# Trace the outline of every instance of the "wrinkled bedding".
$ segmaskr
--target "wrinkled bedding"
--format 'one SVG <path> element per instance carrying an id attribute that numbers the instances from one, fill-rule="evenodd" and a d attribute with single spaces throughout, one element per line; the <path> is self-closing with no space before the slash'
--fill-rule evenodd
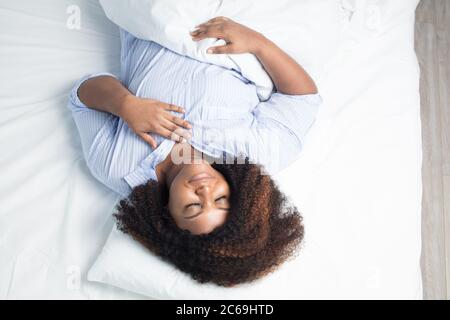
<path id="1" fill-rule="evenodd" d="M 420 266 L 421 156 L 419 69 L 413 46 L 415 0 L 384 1 L 380 0 L 342 1 L 342 18 L 346 22 L 336 52 L 328 61 L 319 85 L 324 103 L 302 154 L 296 163 L 276 177 L 283 189 L 302 212 L 305 219 L 306 235 L 301 262 L 302 282 L 293 284 L 297 298 L 393 298 L 420 299 L 422 295 Z M 91 177 L 84 161 L 75 125 L 66 107 L 69 90 L 79 78 L 88 73 L 104 71 L 119 72 L 119 44 L 118 29 L 106 17 L 96 0 L 41 0 L 33 1 L 3 0 L 0 7 L 0 133 L 0 298 L 87 299 L 144 298 L 138 294 L 105 284 L 87 281 L 87 272 L 101 251 L 114 223 L 111 213 L 118 196 Z M 165 293 L 172 298 L 185 298 L 187 287 L 174 287 Z M 71 19 L 79 8 L 82 26 L 78 30 Z M 200 292 L 193 298 L 205 298 Z"/>

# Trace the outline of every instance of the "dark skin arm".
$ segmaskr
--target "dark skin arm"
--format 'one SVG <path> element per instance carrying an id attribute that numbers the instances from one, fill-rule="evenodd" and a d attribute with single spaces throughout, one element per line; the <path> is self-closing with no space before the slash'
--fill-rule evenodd
<path id="1" fill-rule="evenodd" d="M 222 46 L 213 47 L 208 50 L 208 53 L 215 54 L 225 54 L 252 53 L 258 58 L 273 81 L 278 92 L 285 94 L 294 95 L 314 94 L 318 92 L 316 85 L 309 75 L 298 63 L 282 50 L 274 43 L 259 33 L 228 18 L 222 17 L 218 17 L 198 26 L 191 34 L 194 41 L 199 41 L 206 38 L 216 38 L 225 40 L 227 44 Z"/>
<path id="2" fill-rule="evenodd" d="M 184 110 L 180 107 L 164 103 L 156 100 L 139 98 L 133 95 L 120 81 L 113 77 L 109 76 L 99 76 L 85 81 L 80 87 L 78 91 L 78 95 L 81 101 L 88 107 L 100 111 L 107 112 L 122 118 L 135 133 L 154 148 L 156 148 L 156 142 L 148 133 L 155 133 L 175 141 L 182 141 L 189 138 L 189 133 L 186 131 L 192 127 L 188 122 L 176 116 L 172 115 L 169 111 L 173 111 L 184 114 Z"/>

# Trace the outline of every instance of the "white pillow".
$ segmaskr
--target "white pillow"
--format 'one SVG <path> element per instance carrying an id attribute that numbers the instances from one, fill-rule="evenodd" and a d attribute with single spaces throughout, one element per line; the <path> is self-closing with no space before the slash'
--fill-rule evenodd
<path id="1" fill-rule="evenodd" d="M 198 43 L 192 41 L 188 32 L 198 24 L 217 16 L 226 16 L 246 25 L 266 35 L 305 67 L 315 79 L 319 80 L 325 65 L 336 52 L 338 47 L 341 27 L 340 10 L 341 0 L 260 0 L 256 1 L 224 0 L 99 0 L 109 19 L 138 38 L 154 41 L 171 50 L 198 60 L 215 64 L 240 71 L 244 76 L 256 84 L 259 96 L 262 100 L 267 99 L 272 91 L 273 85 L 270 78 L 264 70 L 258 60 L 251 54 L 225 55 L 213 55 L 205 53 L 209 46 L 223 44 L 223 40 L 206 39 Z"/>
<path id="2" fill-rule="evenodd" d="M 114 227 L 101 253 L 88 273 L 88 280 L 108 284 L 155 299 L 311 299 L 337 296 L 333 290 L 338 287 L 338 275 L 333 272 L 334 268 L 326 258 L 324 251 L 312 243 L 308 243 L 297 257 L 283 264 L 276 272 L 256 281 L 231 288 L 220 287 L 213 284 L 201 284 L 193 280 L 187 275 L 154 255 L 142 245 Z M 314 273 L 314 279 L 311 279 L 310 275 Z"/>

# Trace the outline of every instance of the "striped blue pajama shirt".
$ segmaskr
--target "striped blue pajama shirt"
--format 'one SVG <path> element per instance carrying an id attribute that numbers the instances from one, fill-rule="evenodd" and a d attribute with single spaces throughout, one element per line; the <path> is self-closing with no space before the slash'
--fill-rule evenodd
<path id="1" fill-rule="evenodd" d="M 232 156 L 247 156 L 252 162 L 262 164 L 271 175 L 289 165 L 300 153 L 303 141 L 316 116 L 321 100 L 320 94 L 295 96 L 273 93 L 268 101 L 259 101 L 255 85 L 240 75 L 237 71 L 202 62 L 179 55 L 153 42 L 138 39 L 121 29 L 121 71 L 118 78 L 132 93 L 139 97 L 153 99 L 183 107 L 187 112 L 183 115 L 173 112 L 176 116 L 181 116 L 193 125 L 192 138 L 189 142 L 194 148 L 209 156 L 220 158 L 225 154 Z M 159 146 L 154 150 L 133 132 L 122 119 L 107 113 L 88 108 L 79 99 L 77 93 L 79 86 L 87 79 L 107 73 L 89 75 L 80 80 L 72 90 L 68 104 L 79 132 L 83 151 L 87 164 L 92 174 L 102 183 L 123 196 L 127 196 L 134 187 L 145 183 L 150 179 L 156 180 L 155 167 L 167 157 L 175 142 L 160 136 L 153 135 Z"/>

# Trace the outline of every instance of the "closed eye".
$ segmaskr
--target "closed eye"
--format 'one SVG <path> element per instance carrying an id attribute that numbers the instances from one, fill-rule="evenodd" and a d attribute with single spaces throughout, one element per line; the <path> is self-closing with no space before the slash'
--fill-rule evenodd
<path id="1" fill-rule="evenodd" d="M 199 207 L 201 208 L 201 204 L 199 203 L 190 203 L 192 204 L 188 204 L 185 208 L 185 212 L 188 208 L 195 207 Z M 200 215 L 203 211 L 201 210 L 200 211 L 190 216 L 184 218 L 186 219 L 192 219 Z M 224 195 L 225 196 L 221 196 L 215 199 L 215 202 L 219 202 L 225 200 L 226 200 L 227 197 Z M 229 208 L 227 207 L 220 207 L 217 209 L 225 211 L 229 211 Z"/>
<path id="2" fill-rule="evenodd" d="M 197 206 L 201 206 L 201 204 L 199 203 L 192 203 L 190 204 L 189 204 L 184 208 L 187 209 L 191 207 Z"/>
<path id="3" fill-rule="evenodd" d="M 194 211 L 199 211 L 193 215 L 192 215 L 188 217 L 184 217 L 187 219 L 191 219 L 201 214 L 202 212 L 201 208 L 201 204 L 199 203 L 193 203 L 186 205 L 183 211 L 186 213 L 187 213 L 187 211 L 191 212 Z M 190 208 L 195 208 L 197 207 L 201 209 L 200 210 L 196 209 L 198 210 L 188 210 Z"/>
<path id="4" fill-rule="evenodd" d="M 184 208 L 187 209 L 191 207 L 200 206 L 202 205 L 199 203 L 190 203 L 192 204 L 189 204 Z M 220 197 L 216 199 L 215 198 L 215 202 L 217 202 L 221 200 L 226 199 L 226 196 L 222 196 Z"/>

